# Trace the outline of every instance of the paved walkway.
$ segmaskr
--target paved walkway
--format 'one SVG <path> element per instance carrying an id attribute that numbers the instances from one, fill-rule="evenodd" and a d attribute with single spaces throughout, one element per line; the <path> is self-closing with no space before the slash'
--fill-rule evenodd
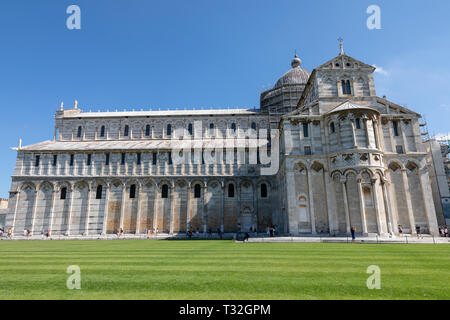
<path id="1" fill-rule="evenodd" d="M 252 235 L 247 242 L 256 243 L 291 243 L 295 242 L 304 243 L 351 243 L 351 237 L 314 236 L 294 237 L 268 237 L 264 234 Z M 405 235 L 401 237 L 378 237 L 374 236 L 364 237 L 357 237 L 355 243 L 375 244 L 378 243 L 407 244 L 450 244 L 450 238 L 436 237 L 425 235 L 419 239 L 417 236 Z M 12 240 L 5 237 L 0 238 L 1 241 L 39 241 L 43 240 L 47 241 L 52 240 L 116 240 L 147 239 L 147 235 L 143 235 L 126 234 L 119 238 L 115 235 L 110 234 L 105 236 L 101 235 L 83 236 L 52 236 L 51 239 L 43 238 L 39 235 L 28 238 L 21 236 L 14 236 Z M 159 240 L 206 240 L 211 239 L 218 240 L 219 237 L 216 232 L 211 235 L 205 234 L 193 235 L 190 239 L 186 234 L 177 235 L 163 234 L 161 233 L 157 236 L 153 235 L 148 239 Z M 234 240 L 235 234 L 229 233 L 223 235 L 223 239 Z M 238 239 L 242 239 L 243 234 L 241 233 Z M 243 241 L 235 241 L 240 243 Z"/>

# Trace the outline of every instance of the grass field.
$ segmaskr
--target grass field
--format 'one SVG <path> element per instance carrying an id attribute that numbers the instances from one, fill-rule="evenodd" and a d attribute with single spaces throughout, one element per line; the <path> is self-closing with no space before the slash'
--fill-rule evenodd
<path id="1" fill-rule="evenodd" d="M 118 241 L 58 241 L 0 242 L 0 272 L 1 278 L 0 299 L 235 299 L 450 299 L 450 245 L 389 245 L 274 243 L 235 243 L 231 241 L 156 241 L 122 240 Z M 81 269 L 81 290 L 67 290 L 66 285 L 67 275 L 66 270 L 69 265 L 78 265 Z M 381 269 L 381 290 L 369 290 L 365 283 L 369 276 L 366 272 L 368 265 L 378 265 Z"/>

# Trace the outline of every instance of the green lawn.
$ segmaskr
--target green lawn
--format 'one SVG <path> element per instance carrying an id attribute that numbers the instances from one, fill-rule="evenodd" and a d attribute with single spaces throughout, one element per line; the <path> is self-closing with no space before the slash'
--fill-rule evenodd
<path id="1" fill-rule="evenodd" d="M 403 245 L 268 243 L 235 243 L 231 241 L 186 241 L 120 240 L 116 241 L 48 241 L 0 242 L 0 299 L 217 299 L 421 299 L 450 299 L 450 245 Z M 66 270 L 69 265 L 78 265 L 81 269 L 81 290 L 67 290 L 66 285 L 67 275 Z M 381 269 L 381 290 L 369 290 L 365 283 L 369 276 L 366 272 L 368 265 L 378 265 Z"/>

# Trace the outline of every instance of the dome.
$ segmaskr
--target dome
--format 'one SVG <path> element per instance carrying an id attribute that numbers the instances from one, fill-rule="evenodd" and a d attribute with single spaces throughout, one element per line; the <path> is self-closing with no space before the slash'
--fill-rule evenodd
<path id="1" fill-rule="evenodd" d="M 301 68 L 302 64 L 301 60 L 299 59 L 297 55 L 295 55 L 294 58 L 291 63 L 292 69 L 290 70 L 281 77 L 277 82 L 274 88 L 277 88 L 283 86 L 281 85 L 290 84 L 305 84 L 307 83 L 310 76 L 310 72 Z"/>

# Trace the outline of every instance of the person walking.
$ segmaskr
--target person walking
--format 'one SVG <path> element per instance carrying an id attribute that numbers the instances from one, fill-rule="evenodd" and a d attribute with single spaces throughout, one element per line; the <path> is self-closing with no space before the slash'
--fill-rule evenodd
<path id="1" fill-rule="evenodd" d="M 400 237 L 402 237 L 403 234 L 403 230 L 401 225 L 398 225 L 398 232 Z"/>
<path id="2" fill-rule="evenodd" d="M 449 237 L 448 228 L 449 227 L 445 226 L 444 231 L 444 237 Z"/>
<path id="3" fill-rule="evenodd" d="M 416 231 L 418 240 L 420 237 L 420 226 L 418 225 L 416 225 Z"/>
<path id="4" fill-rule="evenodd" d="M 10 227 L 8 230 L 8 234 L 7 235 L 9 239 L 12 239 L 12 230 Z"/>
<path id="5" fill-rule="evenodd" d="M 355 242 L 356 238 L 356 229 L 353 225 L 351 228 L 351 231 L 352 243 Z"/>
<path id="6" fill-rule="evenodd" d="M 249 233 L 247 231 L 244 236 L 243 242 L 248 242 L 248 241 L 250 237 Z"/>

